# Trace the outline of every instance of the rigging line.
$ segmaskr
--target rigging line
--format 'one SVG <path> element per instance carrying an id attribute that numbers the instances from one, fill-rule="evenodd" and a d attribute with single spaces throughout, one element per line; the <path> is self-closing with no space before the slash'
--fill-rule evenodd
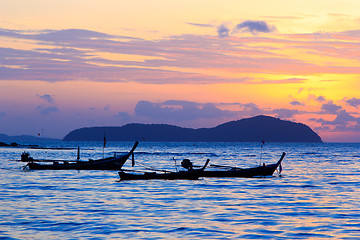
<path id="1" fill-rule="evenodd" d="M 143 167 L 148 170 L 156 171 L 168 173 L 172 173 L 172 171 L 158 169 L 144 165 L 144 164 L 139 163 L 137 164 Z"/>

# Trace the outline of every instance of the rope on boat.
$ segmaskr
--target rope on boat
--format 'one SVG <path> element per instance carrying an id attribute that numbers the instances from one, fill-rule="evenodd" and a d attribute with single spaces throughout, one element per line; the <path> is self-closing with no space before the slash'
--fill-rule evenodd
<path id="1" fill-rule="evenodd" d="M 229 166 L 219 165 L 211 164 L 210 167 L 218 168 L 222 168 L 234 170 L 240 170 L 243 168 Z"/>
<path id="2" fill-rule="evenodd" d="M 280 163 L 276 170 L 278 174 L 279 177 L 282 177 L 281 173 L 282 171 L 282 167 L 281 163 Z"/>

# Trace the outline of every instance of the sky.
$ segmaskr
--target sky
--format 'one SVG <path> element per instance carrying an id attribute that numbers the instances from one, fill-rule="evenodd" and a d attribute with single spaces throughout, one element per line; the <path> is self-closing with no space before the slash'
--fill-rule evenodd
<path id="1" fill-rule="evenodd" d="M 109 0 L 48 1 L 42 0 L 0 1 L 0 132 L 11 136 L 24 134 L 45 137 L 62 138 L 71 131 L 81 127 L 104 126 L 121 126 L 128 123 L 162 123 L 194 128 L 214 127 L 225 122 L 261 115 L 267 115 L 308 125 L 326 142 L 360 142 L 360 0 L 266 0 L 223 0 L 175 1 L 169 0 L 135 1 Z"/>

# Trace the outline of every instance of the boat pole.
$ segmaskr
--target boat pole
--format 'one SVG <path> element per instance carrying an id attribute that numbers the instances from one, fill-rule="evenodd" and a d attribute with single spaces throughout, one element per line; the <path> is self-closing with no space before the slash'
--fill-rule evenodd
<path id="1" fill-rule="evenodd" d="M 80 159 L 80 149 L 78 145 L 77 154 L 77 161 L 81 160 Z"/>
<path id="2" fill-rule="evenodd" d="M 176 159 L 173 157 L 174 164 L 176 171 L 177 172 L 178 172 L 177 167 Z"/>
<path id="3" fill-rule="evenodd" d="M 261 147 L 260 160 L 260 164 L 259 165 L 261 166 L 262 155 L 263 147 L 265 143 L 265 142 L 263 139 L 261 142 Z"/>

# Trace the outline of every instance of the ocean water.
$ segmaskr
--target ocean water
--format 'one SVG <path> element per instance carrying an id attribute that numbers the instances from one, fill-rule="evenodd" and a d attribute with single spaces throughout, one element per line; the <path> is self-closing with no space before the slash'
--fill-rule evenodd
<path id="1" fill-rule="evenodd" d="M 62 150 L 18 148 L 0 148 L 0 239 L 330 239 L 360 239 L 360 144 L 342 143 L 266 143 L 262 149 L 260 143 L 158 143 L 140 142 L 135 152 L 136 170 L 151 168 L 173 170 L 180 169 L 179 165 L 182 158 L 189 158 L 196 165 L 203 165 L 208 157 L 212 164 L 250 167 L 265 163 L 276 163 L 284 150 L 287 154 L 282 164 L 283 170 L 280 177 L 276 172 L 272 177 L 260 178 L 206 178 L 195 181 L 183 180 L 119 181 L 118 171 L 79 171 L 75 170 L 61 171 L 37 170 L 27 171 L 22 169 L 24 163 L 9 160 L 20 159 L 21 152 L 28 151 L 36 159 L 76 159 L 76 149 Z M 39 145 L 47 147 L 66 147 L 75 148 L 81 146 L 81 159 L 95 159 L 112 155 L 114 151 L 123 152 L 129 151 L 133 143 L 127 142 L 108 142 L 103 154 L 102 142 L 53 142 Z M 129 161 L 123 168 L 132 169 Z"/>

